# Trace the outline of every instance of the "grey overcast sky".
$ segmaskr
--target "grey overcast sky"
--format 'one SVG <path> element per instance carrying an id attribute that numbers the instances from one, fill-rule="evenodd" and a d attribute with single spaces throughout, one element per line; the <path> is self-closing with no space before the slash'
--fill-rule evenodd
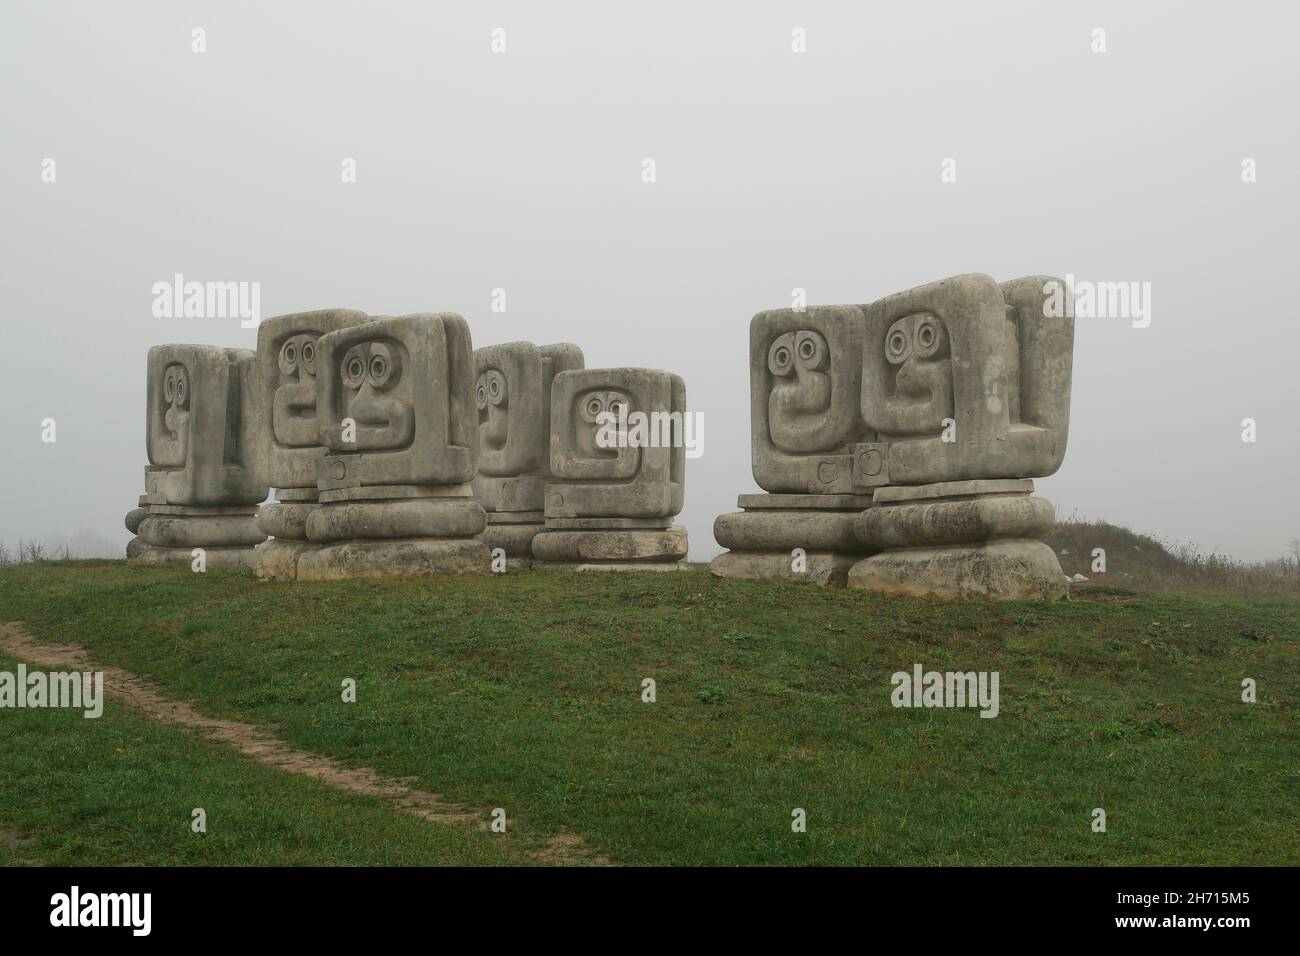
<path id="1" fill-rule="evenodd" d="M 1069 449 L 1060 473 L 1037 484 L 1063 517 L 1075 512 L 1251 560 L 1280 556 L 1300 530 L 1297 487 L 1300 336 L 1295 313 L 1300 5 L 1290 2 L 646 3 L 6 2 L 0 10 L 0 285 L 5 359 L 0 541 L 37 538 L 120 554 L 129 536 L 121 522 L 143 488 L 145 353 L 153 343 L 188 342 L 254 347 L 255 333 L 232 319 L 154 319 L 151 285 L 169 279 L 260 281 L 263 315 L 341 305 L 375 313 L 456 310 L 470 321 L 476 346 L 518 339 L 580 343 L 589 366 L 640 365 L 677 371 L 706 422 L 704 457 L 688 462 L 685 513 L 695 561 L 717 554 L 711 522 L 754 486 L 749 465 L 747 329 L 755 311 L 790 305 L 792 288 L 806 288 L 809 304 L 860 303 L 953 274 L 982 271 L 1002 280 L 1034 273 L 1152 283 L 1151 326 L 1137 329 L 1126 319 L 1078 319 Z M 56 419 L 57 442 L 41 442 L 42 419 Z M 943 159 L 956 159 L 957 182 L 941 182 Z M 496 287 L 507 290 L 507 312 L 489 309 Z M 1240 439 L 1245 417 L 1257 420 L 1257 442 Z M 357 182 L 342 183 L 341 162 L 356 160 Z M 645 157 L 656 160 L 657 182 L 640 180 Z M 206 53 L 191 51 L 193 29 L 206 30 Z M 1256 160 L 1257 182 L 1242 182 L 1243 159 Z M 791 52 L 794 29 L 806 30 L 806 53 Z M 41 182 L 44 159 L 56 160 L 56 182 Z M 490 51 L 495 28 L 505 31 L 506 53 Z M 1106 52 L 1091 52 L 1096 27 L 1105 29 Z"/>

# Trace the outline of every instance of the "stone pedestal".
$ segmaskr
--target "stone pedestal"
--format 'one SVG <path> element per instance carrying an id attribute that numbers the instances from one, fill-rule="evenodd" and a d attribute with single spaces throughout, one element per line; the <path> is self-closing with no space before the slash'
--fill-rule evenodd
<path id="1" fill-rule="evenodd" d="M 319 505 L 306 517 L 306 538 L 318 547 L 298 554 L 296 575 L 299 580 L 329 580 L 364 577 L 398 577 L 489 573 L 490 567 L 489 549 L 479 537 L 486 527 L 485 511 L 470 495 L 468 487 L 442 488 L 427 486 L 366 486 L 320 492 Z"/>
<path id="2" fill-rule="evenodd" d="M 844 587 L 849 569 L 869 552 L 856 537 L 854 520 L 873 503 L 871 495 L 767 494 L 745 494 L 737 499 L 742 512 L 719 515 L 714 524 L 714 539 L 729 550 L 713 559 L 709 571 L 718 577 L 758 580 L 802 580 L 832 587 Z M 802 549 L 802 556 L 796 555 L 795 549 Z"/>
<path id="3" fill-rule="evenodd" d="M 500 548 L 506 554 L 506 567 L 510 570 L 530 568 L 533 563 L 532 541 L 545 527 L 542 511 L 500 512 L 487 511 L 486 516 L 487 525 L 480 537 L 491 553 Z"/>
<path id="4" fill-rule="evenodd" d="M 141 498 L 141 506 L 127 515 L 127 528 L 135 530 L 137 537 L 127 544 L 127 561 L 132 564 L 191 566 L 196 548 L 204 549 L 206 567 L 254 567 L 254 546 L 266 539 L 258 527 L 256 506 L 206 507 L 148 503 L 147 496 Z"/>
<path id="5" fill-rule="evenodd" d="M 277 488 L 275 502 L 261 507 L 258 514 L 258 528 L 270 538 L 257 546 L 254 569 L 258 578 L 296 580 L 298 559 L 305 553 L 319 549 L 322 545 L 308 540 L 306 528 L 310 515 L 320 507 L 316 488 Z"/>
<path id="6" fill-rule="evenodd" d="M 1024 478 L 943 482 L 931 485 L 884 487 L 875 491 L 875 505 L 855 519 L 855 530 L 860 543 L 875 554 L 853 565 L 846 586 L 888 594 L 950 599 L 978 597 L 994 599 L 1057 598 L 1067 593 L 1066 577 L 1053 550 L 1039 539 L 1053 527 L 1054 509 L 1048 500 L 1032 496 L 1033 482 Z"/>
<path id="7" fill-rule="evenodd" d="M 544 529 L 532 539 L 532 555 L 547 566 L 584 571 L 653 571 L 680 570 L 687 567 L 688 537 L 685 527 L 672 524 L 672 518 L 640 518 L 586 517 L 582 518 L 546 518 Z"/>

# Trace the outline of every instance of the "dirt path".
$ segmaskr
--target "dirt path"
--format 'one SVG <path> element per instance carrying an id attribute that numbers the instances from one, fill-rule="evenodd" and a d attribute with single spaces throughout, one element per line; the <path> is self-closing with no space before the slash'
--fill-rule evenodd
<path id="1" fill-rule="evenodd" d="M 85 650 L 78 645 L 42 643 L 31 636 L 20 622 L 0 623 L 0 651 L 51 670 L 103 671 L 105 692 L 110 697 L 125 700 L 155 720 L 184 726 L 229 745 L 266 766 L 308 776 L 340 790 L 383 798 L 400 810 L 435 823 L 486 828 L 489 811 L 451 803 L 436 794 L 418 789 L 402 781 L 384 776 L 371 769 L 347 767 L 329 758 L 297 749 L 253 724 L 204 716 L 186 702 L 166 699 L 147 681 L 122 669 L 92 665 Z M 549 838 L 545 847 L 534 855 L 540 865 L 608 865 L 608 860 L 591 852 L 577 835 L 563 834 Z"/>

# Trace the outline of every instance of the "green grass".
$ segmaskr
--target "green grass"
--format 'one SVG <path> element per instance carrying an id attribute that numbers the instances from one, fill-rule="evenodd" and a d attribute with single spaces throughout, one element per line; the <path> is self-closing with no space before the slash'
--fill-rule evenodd
<path id="1" fill-rule="evenodd" d="M 521 848 L 469 827 L 434 826 L 397 811 L 379 799 L 343 793 L 310 779 L 266 768 L 224 746 L 138 716 L 129 709 L 109 701 L 101 719 L 87 719 L 73 710 L 6 710 L 0 713 L 3 752 L 0 758 L 0 864 L 95 865 L 486 865 L 522 861 Z M 192 810 L 205 810 L 207 833 L 191 832 Z M 0 655 L 0 670 L 13 671 L 18 661 Z"/>
<path id="2" fill-rule="evenodd" d="M 24 620 L 38 639 L 81 643 L 96 661 L 140 673 L 208 715 L 258 722 L 296 746 L 397 776 L 472 807 L 506 807 L 516 842 L 403 817 L 377 804 L 263 768 L 181 731 L 142 724 L 114 701 L 98 723 L 65 713 L 0 711 L 0 829 L 37 836 L 38 844 L 0 850 L 0 861 L 72 862 L 83 846 L 99 861 L 136 850 L 137 862 L 481 862 L 518 862 L 508 853 L 560 831 L 576 833 L 615 862 L 649 864 L 1288 864 L 1300 863 L 1299 598 L 1147 594 L 1100 588 L 1070 603 L 934 604 L 825 591 L 811 585 L 716 581 L 703 572 L 639 575 L 521 572 L 485 579 L 294 584 L 260 582 L 236 572 L 133 568 L 109 561 L 14 567 L 0 573 L 0 620 Z M 1001 676 L 1001 715 L 981 720 L 975 711 L 893 709 L 889 675 L 918 663 L 937 670 L 997 670 Z M 201 845 L 188 832 L 189 807 L 217 803 L 240 827 Z M 341 703 L 340 681 L 357 679 L 359 702 Z M 1106 808 L 1108 833 L 1090 832 L 1092 808 Z M 1240 702 L 1244 677 L 1258 681 L 1258 704 Z M 808 811 L 808 833 L 790 832 L 794 807 Z M 644 677 L 657 681 L 657 703 L 640 701 Z"/>

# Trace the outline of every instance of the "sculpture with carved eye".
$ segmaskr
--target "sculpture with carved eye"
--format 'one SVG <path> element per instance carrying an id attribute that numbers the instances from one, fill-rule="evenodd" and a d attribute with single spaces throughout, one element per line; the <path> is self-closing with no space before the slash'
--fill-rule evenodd
<path id="1" fill-rule="evenodd" d="M 153 464 L 166 467 L 184 467 L 187 461 L 190 427 L 190 387 L 188 371 L 184 365 L 178 363 L 167 366 L 163 373 L 158 417 L 161 427 L 152 442 L 151 455 Z"/>
<path id="2" fill-rule="evenodd" d="M 578 417 L 583 424 L 577 428 L 577 450 L 584 456 L 594 458 L 609 457 L 617 454 L 619 436 L 625 436 L 627 419 L 631 408 L 630 395 L 617 389 L 601 389 L 586 393 L 578 398 Z"/>
<path id="3" fill-rule="evenodd" d="M 475 389 L 475 398 L 478 415 L 480 438 L 480 447 L 489 450 L 499 450 L 505 448 L 508 436 L 509 418 L 509 403 L 506 377 L 499 369 L 490 368 L 484 370 L 477 378 Z"/>
<path id="4" fill-rule="evenodd" d="M 928 313 L 917 313 L 897 319 L 888 329 L 884 338 L 885 360 L 893 371 L 892 386 L 885 400 L 879 427 L 882 436 L 933 436 L 942 433 L 944 419 L 953 417 L 953 380 L 947 329 L 938 317 Z"/>
<path id="5" fill-rule="evenodd" d="M 272 404 L 272 431 L 277 444 L 289 447 L 310 447 L 318 444 L 316 396 L 316 333 L 306 333 L 287 337 L 281 346 L 278 358 L 279 379 Z"/>
<path id="6" fill-rule="evenodd" d="M 800 329 L 783 333 L 775 338 L 768 350 L 768 369 L 773 378 L 768 404 L 770 433 L 773 441 L 780 448 L 796 452 L 824 451 L 823 425 L 830 406 L 834 382 L 830 369 L 830 350 L 826 339 L 821 332 L 811 329 Z"/>
<path id="7" fill-rule="evenodd" d="M 355 442 L 346 445 L 346 450 L 369 451 L 398 449 L 409 445 L 414 435 L 414 405 L 406 389 L 398 387 L 403 383 L 403 369 L 400 349 L 388 341 L 371 341 L 355 345 L 344 355 L 339 374 L 344 388 L 342 418 L 350 418 L 355 424 Z"/>

